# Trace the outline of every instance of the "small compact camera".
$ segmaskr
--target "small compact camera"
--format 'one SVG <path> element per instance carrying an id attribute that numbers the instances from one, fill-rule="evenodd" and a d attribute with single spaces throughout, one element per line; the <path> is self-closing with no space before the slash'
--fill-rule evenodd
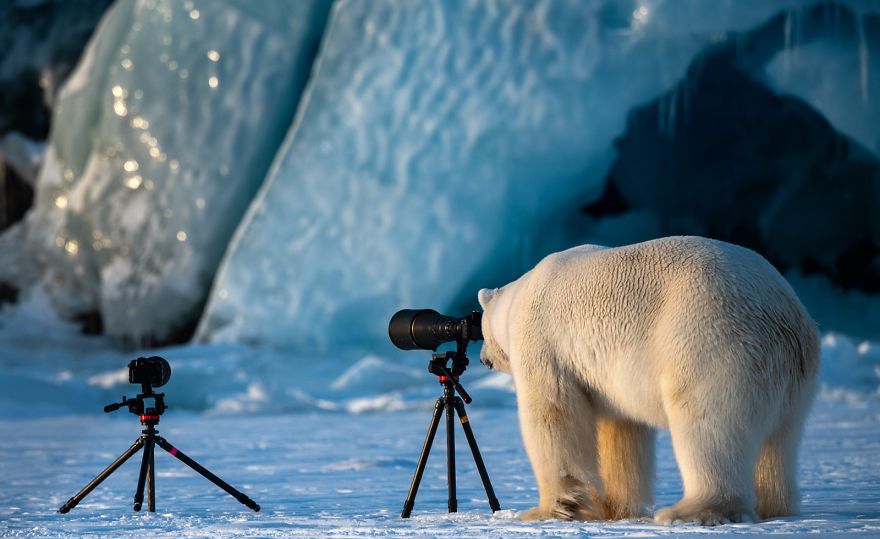
<path id="1" fill-rule="evenodd" d="M 171 374 L 171 369 L 170 365 L 164 358 L 157 356 L 153 356 L 148 358 L 141 357 L 131 361 L 128 365 L 129 371 L 129 383 L 147 385 L 154 387 L 160 387 L 169 381 Z"/>

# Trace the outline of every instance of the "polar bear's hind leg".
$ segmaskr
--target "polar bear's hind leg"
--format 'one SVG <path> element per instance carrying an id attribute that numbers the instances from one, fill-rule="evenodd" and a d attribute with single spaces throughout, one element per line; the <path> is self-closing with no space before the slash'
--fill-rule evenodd
<path id="1" fill-rule="evenodd" d="M 646 515 L 646 508 L 652 504 L 652 496 L 654 472 L 654 429 L 627 420 L 612 418 L 601 418 L 598 422 L 598 444 L 600 472 L 605 491 L 602 506 L 604 519 L 614 520 L 640 517 Z"/>
<path id="2" fill-rule="evenodd" d="M 797 457 L 801 434 L 811 399 L 810 395 L 800 396 L 799 401 L 792 402 L 777 426 L 767 437 L 761 449 L 755 472 L 755 479 L 757 499 L 757 513 L 763 519 L 781 516 L 797 515 L 799 508 L 799 492 L 797 484 Z"/>
<path id="3" fill-rule="evenodd" d="M 662 524 L 693 523 L 704 525 L 715 525 L 731 522 L 757 521 L 755 510 L 754 470 L 765 429 L 755 420 L 757 403 L 750 407 L 748 395 L 743 394 L 738 398 L 727 394 L 726 399 L 740 402 L 737 411 L 717 403 L 701 403 L 696 406 L 690 398 L 667 404 L 667 413 L 674 452 L 683 481 L 684 496 L 676 505 L 656 511 L 655 520 Z M 724 389 L 718 388 L 716 393 L 722 393 Z"/>

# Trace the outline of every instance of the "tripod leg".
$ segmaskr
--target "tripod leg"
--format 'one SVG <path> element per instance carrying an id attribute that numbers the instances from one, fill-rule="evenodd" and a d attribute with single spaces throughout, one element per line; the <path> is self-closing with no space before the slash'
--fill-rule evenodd
<path id="1" fill-rule="evenodd" d="M 455 460 L 454 429 L 453 402 L 453 398 L 447 396 L 445 405 L 447 437 L 447 465 L 448 487 L 448 512 L 457 512 L 456 483 Z"/>
<path id="2" fill-rule="evenodd" d="M 418 490 L 438 425 L 439 425 L 440 417 L 443 412 L 445 399 L 441 397 L 436 401 L 434 412 L 424 444 L 420 454 L 416 470 L 412 479 L 410 489 L 401 514 L 401 518 L 409 518 L 414 505 L 415 498 Z"/>
<path id="3" fill-rule="evenodd" d="M 240 502 L 256 512 L 260 511 L 260 506 L 246 495 L 237 490 L 173 446 L 160 436 L 155 436 L 156 443 L 166 451 L 232 496 Z"/>
<path id="4" fill-rule="evenodd" d="M 467 416 L 464 405 L 459 397 L 455 397 L 454 404 L 463 428 L 480 476 L 487 495 L 490 506 L 493 512 L 500 510 L 500 506 L 491 483 Z"/>
<path id="5" fill-rule="evenodd" d="M 155 443 L 152 439 L 147 442 L 147 448 L 144 450 L 149 450 L 149 457 L 148 468 L 147 483 L 148 511 L 155 512 L 155 463 L 154 459 L 155 453 Z"/>
<path id="6" fill-rule="evenodd" d="M 142 461 L 140 469 L 136 492 L 134 498 L 133 511 L 141 511 L 144 494 L 144 490 L 150 462 L 150 455 L 151 440 L 147 439 L 144 443 L 144 452 L 142 457 Z"/>
<path id="7" fill-rule="evenodd" d="M 85 497 L 143 446 L 144 442 L 143 438 L 138 438 L 131 447 L 123 453 L 112 463 L 75 495 L 66 502 L 59 510 L 60 513 L 67 513 L 73 508 Z"/>

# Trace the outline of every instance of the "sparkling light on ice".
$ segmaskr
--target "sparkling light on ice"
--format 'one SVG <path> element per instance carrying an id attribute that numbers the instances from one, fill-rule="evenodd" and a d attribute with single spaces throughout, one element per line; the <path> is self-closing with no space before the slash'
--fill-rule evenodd
<path id="1" fill-rule="evenodd" d="M 7 237 L 2 278 L 22 286 L 42 279 L 59 312 L 70 315 L 99 310 L 107 334 L 138 341 L 142 338 L 165 340 L 200 312 L 216 266 L 239 219 L 260 184 L 287 129 L 306 79 L 329 5 L 325 2 L 261 2 L 259 9 L 243 8 L 234 2 L 207 2 L 197 11 L 193 2 L 153 1 L 116 3 L 105 15 L 81 61 L 58 98 L 46 160 L 37 183 L 35 207 L 24 222 L 26 245 Z"/>

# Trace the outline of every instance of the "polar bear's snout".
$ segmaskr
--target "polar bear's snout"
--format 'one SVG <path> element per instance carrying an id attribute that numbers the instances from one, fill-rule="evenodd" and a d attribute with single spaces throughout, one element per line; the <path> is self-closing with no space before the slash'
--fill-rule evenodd
<path id="1" fill-rule="evenodd" d="M 480 357 L 480 361 L 483 366 L 490 370 L 493 370 L 493 364 L 491 360 L 492 359 L 487 358 L 483 352 L 481 351 Z"/>
<path id="2" fill-rule="evenodd" d="M 507 356 L 487 330 L 489 330 L 485 321 L 484 322 L 483 334 L 484 338 L 482 349 L 480 353 L 480 362 L 488 369 L 492 371 L 510 373 L 509 361 Z"/>

